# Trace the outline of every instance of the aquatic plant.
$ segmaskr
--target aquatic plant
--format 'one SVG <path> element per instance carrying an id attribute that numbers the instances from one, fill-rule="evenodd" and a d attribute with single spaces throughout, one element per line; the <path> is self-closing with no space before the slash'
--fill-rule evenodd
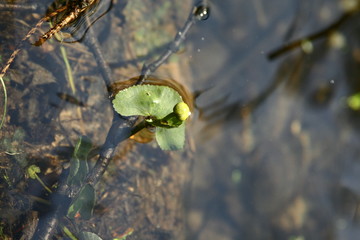
<path id="1" fill-rule="evenodd" d="M 88 138 L 84 137 L 80 137 L 76 144 L 73 155 L 70 162 L 70 171 L 67 180 L 67 184 L 70 186 L 80 186 L 81 188 L 79 193 L 74 196 L 73 200 L 70 205 L 67 212 L 67 217 L 72 218 L 76 218 L 76 216 L 80 216 L 84 219 L 88 219 L 92 216 L 93 210 L 95 203 L 96 197 L 94 188 L 90 185 L 85 182 L 86 175 L 88 174 L 89 170 L 87 159 L 92 146 L 91 142 Z"/>
<path id="2" fill-rule="evenodd" d="M 50 193 L 52 193 L 51 189 L 46 186 L 46 185 L 40 178 L 37 174 L 41 172 L 40 168 L 39 167 L 35 165 L 32 165 L 27 168 L 27 173 L 30 178 L 35 179 L 44 187 L 44 189 Z"/>
<path id="3" fill-rule="evenodd" d="M 83 138 L 77 143 L 70 164 L 70 171 L 63 171 L 64 175 L 68 174 L 67 179 L 60 178 L 50 197 L 51 208 L 46 209 L 46 214 L 42 214 L 33 233 L 33 239 L 52 239 L 59 228 L 59 224 L 65 216 L 71 221 L 78 218 L 87 219 L 91 217 L 96 199 L 95 186 L 105 172 L 118 144 L 128 138 L 137 131 L 144 128 L 156 128 L 156 139 L 162 149 L 167 150 L 181 149 L 184 145 L 185 139 L 185 121 L 191 113 L 188 106 L 177 92 L 169 87 L 142 85 L 146 79 L 164 63 L 165 63 L 172 54 L 177 52 L 182 45 L 189 30 L 197 21 L 206 19 L 209 15 L 209 9 L 205 0 L 194 2 L 194 6 L 190 10 L 189 16 L 183 26 L 178 30 L 174 40 L 170 42 L 166 50 L 153 61 L 143 65 L 140 76 L 135 87 L 131 87 L 120 92 L 116 98 L 121 101 L 117 103 L 115 98 L 114 105 L 123 104 L 128 108 L 139 109 L 145 109 L 146 112 L 133 112 L 127 115 L 115 106 L 116 111 L 123 116 L 143 116 L 144 118 L 132 117 L 126 118 L 115 114 L 112 125 L 107 135 L 106 141 L 100 149 L 98 159 L 95 165 L 90 168 L 87 162 L 88 155 L 92 147 L 90 142 Z M 2 79 L 17 55 L 24 46 L 26 42 L 44 22 L 51 20 L 55 17 L 59 17 L 58 21 L 54 22 L 54 26 L 41 36 L 33 45 L 41 45 L 61 30 L 84 16 L 88 9 L 99 1 L 71 1 L 44 16 L 39 21 L 22 39 L 8 59 L 0 72 L 0 80 L 5 92 L 5 84 Z M 100 66 L 104 82 L 108 87 L 113 82 L 109 69 L 105 61 L 100 60 L 102 55 L 98 48 L 90 23 L 86 31 L 90 39 L 88 44 L 94 53 L 95 59 Z M 69 239 L 101 239 L 96 233 L 86 232 L 81 232 L 76 228 L 63 226 L 62 230 Z M 119 95 L 132 92 L 144 93 L 150 97 L 142 95 L 143 101 L 136 103 L 134 99 L 121 97 Z M 38 175 L 40 169 L 34 165 L 28 168 L 28 175 L 36 179 L 40 179 Z M 124 240 L 135 231 L 131 226 L 122 234 L 116 236 L 112 239 Z M 20 155 L 20 148 L 10 153 L 16 153 L 15 158 Z M 19 161 L 20 165 L 28 166 L 25 156 L 23 162 Z M 109 98 L 114 97 L 108 88 Z M 0 225 L 0 236 L 4 235 Z M 64 61 L 68 58 L 64 54 Z M 6 114 L 6 100 L 4 112 Z M 149 110 L 148 106 L 153 107 Z M 110 10 L 112 3 L 108 9 Z"/>
<path id="4" fill-rule="evenodd" d="M 160 148 L 164 150 L 178 150 L 183 148 L 185 140 L 185 121 L 191 114 L 189 107 L 182 99 L 179 93 L 170 87 L 150 85 L 138 85 L 121 90 L 115 97 L 113 104 L 115 110 L 122 116 L 143 116 L 145 117 L 144 121 L 137 125 L 133 134 L 145 127 L 155 127 L 156 129 L 155 136 Z"/>

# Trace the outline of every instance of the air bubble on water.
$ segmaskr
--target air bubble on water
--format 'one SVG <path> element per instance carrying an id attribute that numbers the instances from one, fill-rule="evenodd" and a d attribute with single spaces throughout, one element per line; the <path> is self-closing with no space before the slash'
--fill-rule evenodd
<path id="1" fill-rule="evenodd" d="M 336 81 L 332 79 L 331 81 L 330 79 L 330 84 L 334 84 L 335 82 Z"/>
<path id="2" fill-rule="evenodd" d="M 193 14 L 194 14 L 197 19 L 200 20 L 207 20 L 210 14 L 210 8 L 208 6 L 202 5 L 198 5 L 200 6 L 197 6 Z"/>
<path id="3" fill-rule="evenodd" d="M 204 41 L 206 39 L 203 37 L 201 37 L 201 40 Z"/>
<path id="4" fill-rule="evenodd" d="M 202 49 L 197 49 L 197 52 L 200 52 L 201 50 Z"/>

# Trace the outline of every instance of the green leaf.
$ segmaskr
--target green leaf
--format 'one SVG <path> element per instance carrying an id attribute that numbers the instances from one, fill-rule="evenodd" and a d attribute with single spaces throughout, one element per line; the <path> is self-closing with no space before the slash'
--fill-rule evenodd
<path id="1" fill-rule="evenodd" d="M 39 167 L 35 165 L 32 165 L 28 167 L 27 172 L 30 178 L 35 179 L 37 178 L 37 173 L 40 173 L 41 171 Z"/>
<path id="2" fill-rule="evenodd" d="M 154 119 L 156 120 L 150 119 L 146 120 L 150 125 L 155 127 L 170 128 L 175 128 L 180 126 L 183 122 L 183 121 L 179 119 L 177 115 L 173 112 L 161 119 Z"/>
<path id="3" fill-rule="evenodd" d="M 86 220 L 87 219 L 91 218 L 93 210 L 93 208 L 95 204 L 95 198 L 96 198 L 94 189 L 91 185 L 87 184 L 81 190 L 77 196 L 73 201 L 70 206 L 68 210 L 67 216 L 70 218 L 75 218 L 76 214 L 80 214 L 81 218 Z"/>
<path id="4" fill-rule="evenodd" d="M 101 240 L 103 239 L 94 233 L 88 232 L 81 232 L 79 235 L 79 239 L 82 240 Z"/>
<path id="5" fill-rule="evenodd" d="M 156 139 L 159 145 L 162 150 L 179 150 L 183 148 L 185 141 L 185 125 L 183 122 L 183 124 L 176 128 L 162 128 L 160 127 L 156 128 L 156 134 L 155 132 Z"/>
<path id="6" fill-rule="evenodd" d="M 159 119 L 164 117 L 173 111 L 173 108 L 177 103 L 182 101 L 182 99 L 178 92 L 173 89 L 169 87 L 164 86 L 148 85 L 139 85 L 124 89 L 118 93 L 113 101 L 113 105 L 116 111 L 120 114 L 124 116 L 140 115 L 143 116 L 151 116 L 155 117 Z"/>
<path id="7" fill-rule="evenodd" d="M 80 185 L 86 176 L 88 172 L 88 170 L 87 157 L 91 149 L 92 145 L 89 139 L 85 137 L 81 136 L 83 137 L 80 137 L 75 147 L 74 151 L 73 156 L 70 162 L 70 170 L 69 175 L 67 179 L 67 184 L 70 185 Z"/>
<path id="8" fill-rule="evenodd" d="M 113 101 L 114 109 L 120 114 L 124 116 L 130 116 L 137 115 L 150 117 L 145 120 L 148 125 L 156 127 L 156 139 L 160 147 L 164 150 L 178 150 L 183 148 L 185 140 L 185 126 L 184 122 L 191 113 L 187 104 L 183 102 L 181 97 L 178 92 L 171 88 L 166 86 L 146 85 L 140 85 L 127 88 L 118 93 Z"/>

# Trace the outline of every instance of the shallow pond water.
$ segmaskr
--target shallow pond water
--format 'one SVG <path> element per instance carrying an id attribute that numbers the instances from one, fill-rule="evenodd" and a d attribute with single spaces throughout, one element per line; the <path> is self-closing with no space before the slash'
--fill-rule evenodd
<path id="1" fill-rule="evenodd" d="M 61 220 L 56 237 L 64 238 L 63 226 L 67 226 L 73 233 L 80 231 L 94 232 L 105 239 L 120 238 L 128 235 L 126 239 L 293 239 L 355 239 L 360 234 L 358 209 L 360 189 L 359 140 L 359 113 L 348 106 L 347 98 L 360 90 L 359 78 L 358 13 L 353 14 L 334 29 L 319 37 L 311 43 L 304 40 L 300 47 L 292 49 L 273 59 L 268 58 L 271 52 L 287 43 L 325 29 L 345 14 L 344 1 L 255 0 L 251 1 L 210 1 L 211 15 L 207 21 L 195 23 L 179 52 L 153 74 L 157 78 L 174 79 L 197 96 L 194 104 L 197 108 L 188 124 L 188 139 L 185 151 L 169 153 L 160 151 L 155 142 L 140 144 L 130 140 L 120 145 L 102 180 L 96 187 L 97 201 L 92 219 Z M 89 157 L 91 166 L 94 164 L 112 123 L 111 105 L 100 70 L 87 43 L 60 44 L 50 40 L 40 47 L 28 46 L 19 54 L 6 77 L 9 97 L 7 122 L 1 133 L 1 233 L 14 239 L 33 234 L 46 216 L 51 213 L 52 194 L 47 193 L 37 181 L 28 178 L 24 171 L 31 163 L 41 167 L 40 177 L 52 188 L 69 170 L 69 164 L 78 136 L 85 135 L 91 140 L 93 147 Z M 133 1 L 115 1 L 109 12 L 92 25 L 92 29 L 98 38 L 105 60 L 110 64 L 112 79 L 124 81 L 140 75 L 142 63 L 153 61 L 184 23 L 192 6 L 191 1 L 169 1 L 157 0 L 152 3 Z M 45 9 L 35 8 L 30 10 L 2 11 L 2 15 L 14 21 L 1 23 L 2 56 L 8 56 L 16 41 L 22 38 L 44 13 Z M 68 72 L 59 46 L 65 46 L 74 77 L 76 92 L 69 83 Z M 101 12 L 107 7 L 99 6 Z"/>
<path id="2" fill-rule="evenodd" d="M 194 59 L 194 70 L 196 88 L 209 87 L 198 99 L 198 107 L 204 107 L 204 114 L 193 128 L 199 130 L 195 137 L 197 146 L 188 215 L 189 239 L 353 239 L 359 235 L 358 212 L 358 161 L 358 113 L 347 106 L 347 97 L 358 91 L 358 63 L 356 59 L 358 32 L 356 14 L 343 23 L 336 29 L 341 37 L 341 45 L 334 45 L 329 35 L 324 35 L 313 42 L 311 53 L 304 53 L 299 47 L 269 61 L 268 54 L 281 45 L 325 29 L 340 18 L 344 12 L 340 5 L 341 1 L 281 1 L 229 1 L 213 3 L 212 18 L 200 27 L 194 38 L 196 52 Z"/>

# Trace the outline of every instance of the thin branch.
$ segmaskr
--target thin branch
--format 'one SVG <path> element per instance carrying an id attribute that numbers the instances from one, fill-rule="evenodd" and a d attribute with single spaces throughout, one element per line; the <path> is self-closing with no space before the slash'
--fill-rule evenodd
<path id="1" fill-rule="evenodd" d="M 86 16 L 86 22 L 88 26 L 89 24 L 88 32 L 87 36 L 84 39 L 84 43 L 90 50 L 93 54 L 96 62 L 99 67 L 100 71 L 100 72 L 104 80 L 108 90 L 109 90 L 109 88 L 112 83 L 112 75 L 111 70 L 105 59 L 101 50 L 101 48 L 95 34 L 93 30 L 90 26 L 92 24 L 88 16 Z"/>
<path id="2" fill-rule="evenodd" d="M 268 59 L 272 60 L 294 49 L 298 48 L 302 45 L 304 41 L 312 41 L 317 40 L 321 38 L 326 37 L 334 31 L 336 30 L 343 24 L 352 16 L 357 12 L 351 11 L 351 12 L 347 12 L 345 13 L 341 16 L 334 22 L 327 27 L 319 31 L 302 38 L 285 44 L 282 46 L 272 51 L 268 54 Z"/>
<path id="3" fill-rule="evenodd" d="M 144 64 L 142 69 L 141 74 L 135 85 L 142 84 L 150 74 L 157 70 L 157 68 L 167 61 L 170 56 L 178 51 L 181 45 L 185 40 L 186 36 L 190 29 L 196 21 L 201 20 L 205 20 L 209 17 L 210 9 L 206 3 L 203 3 L 206 1 L 201 1 L 200 3 L 195 5 L 192 10 L 186 22 L 180 31 L 176 34 L 175 38 L 172 43 L 169 44 L 168 48 L 158 59 L 153 62 L 149 64 Z"/>

